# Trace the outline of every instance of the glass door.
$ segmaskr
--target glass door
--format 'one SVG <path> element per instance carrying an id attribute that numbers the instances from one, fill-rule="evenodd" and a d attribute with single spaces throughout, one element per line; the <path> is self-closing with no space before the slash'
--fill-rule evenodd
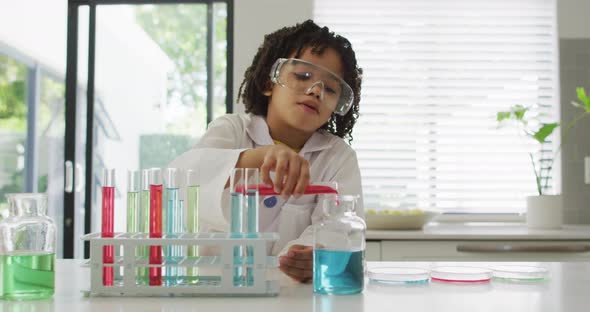
<path id="1" fill-rule="evenodd" d="M 88 257 L 88 249 L 78 238 L 85 233 L 101 231 L 101 192 L 103 168 L 115 169 L 115 232 L 126 231 L 125 197 L 127 186 L 127 171 L 166 166 L 173 158 L 191 148 L 204 132 L 208 123 L 214 118 L 232 110 L 231 91 L 230 62 L 232 55 L 230 36 L 232 21 L 232 1 L 214 0 L 159 1 L 111 1 L 70 1 L 68 23 L 68 72 L 66 98 L 66 116 L 67 122 L 65 154 L 66 178 L 64 221 L 64 229 L 66 257 Z"/>

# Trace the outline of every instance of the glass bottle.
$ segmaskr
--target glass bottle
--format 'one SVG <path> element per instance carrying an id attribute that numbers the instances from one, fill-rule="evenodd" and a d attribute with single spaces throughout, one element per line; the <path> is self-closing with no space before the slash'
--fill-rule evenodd
<path id="1" fill-rule="evenodd" d="M 30 193 L 6 194 L 9 206 L 9 216 L 0 222 L 0 270 L 1 274 L 0 287 L 0 298 L 11 300 L 37 299 L 50 298 L 54 292 L 54 267 L 55 259 L 56 227 L 53 221 L 46 215 L 47 209 L 47 198 L 46 194 Z"/>
<path id="2" fill-rule="evenodd" d="M 313 280 L 314 292 L 321 294 L 353 294 L 362 292 L 364 285 L 365 247 L 365 237 L 366 225 L 363 219 L 357 216 L 355 212 L 358 197 L 349 195 L 324 195 L 323 207 L 324 217 L 322 221 L 314 226 Z"/>

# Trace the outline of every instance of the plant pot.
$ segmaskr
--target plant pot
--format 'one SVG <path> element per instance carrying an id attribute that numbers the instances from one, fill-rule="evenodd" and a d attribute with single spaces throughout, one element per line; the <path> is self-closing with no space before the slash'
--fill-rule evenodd
<path id="1" fill-rule="evenodd" d="M 541 195 L 537 196 L 527 196 L 527 211 L 526 220 L 528 228 L 535 229 L 560 229 L 563 221 L 563 216 L 562 195 Z"/>

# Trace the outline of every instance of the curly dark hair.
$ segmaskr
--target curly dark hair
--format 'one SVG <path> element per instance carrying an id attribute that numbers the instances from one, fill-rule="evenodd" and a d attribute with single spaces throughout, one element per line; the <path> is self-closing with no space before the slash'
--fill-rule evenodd
<path id="1" fill-rule="evenodd" d="M 352 142 L 352 129 L 359 116 L 359 106 L 361 91 L 362 69 L 358 67 L 356 57 L 350 42 L 345 38 L 332 32 L 326 27 L 320 27 L 311 20 L 292 26 L 282 28 L 265 36 L 264 41 L 257 51 L 252 63 L 245 72 L 244 79 L 239 88 L 238 99 L 242 99 L 248 113 L 265 116 L 267 115 L 269 98 L 263 94 L 271 83 L 269 75 L 273 64 L 279 58 L 287 58 L 295 53 L 295 58 L 299 58 L 305 49 L 310 48 L 313 54 L 320 55 L 328 48 L 334 49 L 340 55 L 343 66 L 343 80 L 350 85 L 354 94 L 354 100 L 350 109 L 344 116 L 333 114 L 328 122 L 320 128 L 342 138 L 348 138 L 349 143 Z"/>

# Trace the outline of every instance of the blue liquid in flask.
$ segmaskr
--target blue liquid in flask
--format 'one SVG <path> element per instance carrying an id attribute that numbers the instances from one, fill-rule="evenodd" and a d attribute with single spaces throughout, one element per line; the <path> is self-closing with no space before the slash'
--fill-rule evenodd
<path id="1" fill-rule="evenodd" d="M 364 251 L 336 251 L 317 249 L 314 252 L 314 276 L 313 280 L 314 288 L 314 292 L 322 294 L 353 294 L 361 292 L 364 286 L 364 270 L 363 265 Z"/>

